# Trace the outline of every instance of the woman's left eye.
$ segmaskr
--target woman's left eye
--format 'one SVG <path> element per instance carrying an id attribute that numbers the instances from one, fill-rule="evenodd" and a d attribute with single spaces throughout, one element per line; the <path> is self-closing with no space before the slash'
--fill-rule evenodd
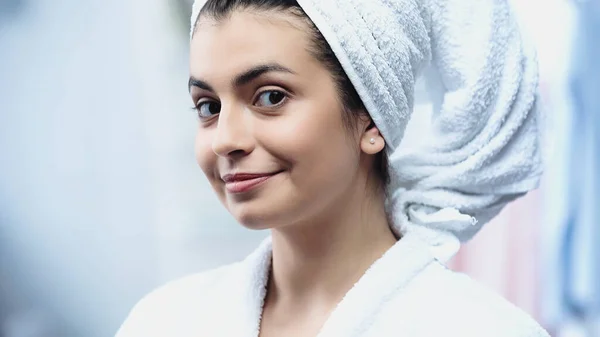
<path id="1" fill-rule="evenodd" d="M 277 106 L 283 103 L 287 99 L 287 95 L 283 91 L 271 90 L 270 91 L 266 91 L 260 94 L 257 99 L 255 105 L 263 107 L 270 107 Z"/>

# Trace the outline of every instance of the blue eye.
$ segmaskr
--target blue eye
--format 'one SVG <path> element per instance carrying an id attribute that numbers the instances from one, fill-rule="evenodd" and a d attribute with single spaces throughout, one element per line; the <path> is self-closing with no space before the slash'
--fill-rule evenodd
<path id="1" fill-rule="evenodd" d="M 202 101 L 204 102 L 199 102 L 195 108 L 197 111 L 199 117 L 202 118 L 207 118 L 219 113 L 220 113 L 221 105 L 219 102 L 213 101 Z"/>
<path id="2" fill-rule="evenodd" d="M 275 90 L 269 90 L 271 91 L 266 91 L 260 94 L 255 104 L 262 107 L 271 107 L 279 105 L 283 103 L 288 96 L 283 92 Z"/>

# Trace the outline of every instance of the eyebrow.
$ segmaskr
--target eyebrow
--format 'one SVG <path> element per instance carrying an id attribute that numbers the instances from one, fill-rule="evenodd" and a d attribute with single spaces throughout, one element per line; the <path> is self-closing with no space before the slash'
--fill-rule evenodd
<path id="1" fill-rule="evenodd" d="M 232 82 L 233 86 L 240 87 L 245 85 L 251 82 L 257 78 L 267 73 L 272 72 L 280 72 L 292 74 L 296 73 L 290 69 L 276 63 L 269 63 L 271 64 L 266 64 L 255 66 L 236 76 Z M 204 90 L 215 92 L 211 86 L 207 83 L 199 79 L 195 78 L 191 76 L 188 83 L 188 90 L 191 90 L 191 86 L 197 87 Z"/>

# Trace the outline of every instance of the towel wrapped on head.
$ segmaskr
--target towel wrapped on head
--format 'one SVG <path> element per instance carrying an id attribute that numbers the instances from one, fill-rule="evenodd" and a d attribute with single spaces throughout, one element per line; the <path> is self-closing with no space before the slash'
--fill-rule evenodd
<path id="1" fill-rule="evenodd" d="M 538 72 L 535 50 L 524 37 L 507 0 L 298 0 L 299 4 L 327 40 L 359 94 L 370 115 L 386 141 L 391 177 L 388 193 L 388 210 L 393 216 L 393 229 L 399 236 L 410 231 L 421 236 L 440 260 L 449 260 L 457 251 L 461 242 L 467 241 L 476 233 L 508 203 L 537 187 L 542 171 L 537 102 Z M 413 111 L 415 82 L 422 75 L 425 79 L 434 107 L 430 133 L 424 146 L 409 152 L 400 146 L 409 120 Z M 194 5 L 192 17 L 192 33 L 205 0 L 197 0 Z"/>

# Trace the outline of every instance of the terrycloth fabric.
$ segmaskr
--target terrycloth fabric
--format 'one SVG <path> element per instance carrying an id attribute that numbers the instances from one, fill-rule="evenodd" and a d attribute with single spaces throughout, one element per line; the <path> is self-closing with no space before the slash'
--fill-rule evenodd
<path id="1" fill-rule="evenodd" d="M 420 337 L 443 336 L 479 337 L 545 337 L 549 336 L 540 326 L 522 311 L 465 276 L 448 270 L 434 258 L 430 251 L 418 236 L 409 233 L 378 259 L 346 295 L 331 314 L 316 337 L 391 337 L 401 336 Z M 272 252 L 271 242 L 269 237 L 256 251 L 243 261 L 208 272 L 190 276 L 166 285 L 145 297 L 134 309 L 115 337 L 195 337 L 199 336 L 224 337 L 258 337 L 260 322 Z"/>
<path id="2" fill-rule="evenodd" d="M 297 0 L 300 5 L 326 38 L 358 92 L 372 118 L 386 140 L 392 178 L 388 191 L 388 206 L 394 220 L 393 230 L 400 235 L 412 230 L 428 242 L 439 260 L 447 260 L 454 255 L 462 242 L 468 240 L 509 202 L 537 187 L 541 173 L 537 105 L 538 72 L 535 51 L 524 39 L 507 0 Z M 413 109 L 414 85 L 419 75 L 425 75 L 435 106 L 430 133 L 422 135 L 428 139 L 427 146 L 407 152 L 400 145 L 408 121 Z M 195 2 L 192 18 L 192 34 L 199 13 L 206 0 L 199 0 Z"/>

